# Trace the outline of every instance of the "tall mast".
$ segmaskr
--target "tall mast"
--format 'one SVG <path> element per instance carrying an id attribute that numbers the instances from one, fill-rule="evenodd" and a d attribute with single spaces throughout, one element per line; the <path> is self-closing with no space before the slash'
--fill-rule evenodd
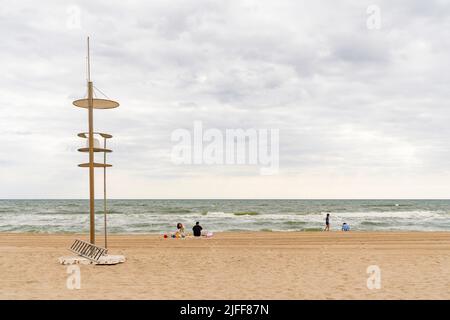
<path id="1" fill-rule="evenodd" d="M 94 102 L 93 101 L 93 83 L 90 78 L 90 55 L 89 36 L 87 39 L 87 58 L 88 80 L 88 119 L 89 127 L 88 131 L 89 157 L 89 181 L 90 203 L 90 243 L 95 245 L 95 200 L 94 177 L 94 150 L 93 109 Z"/>
<path id="2" fill-rule="evenodd" d="M 106 163 L 106 153 L 104 156 L 103 163 L 95 163 L 94 156 L 95 152 L 101 152 L 108 153 L 113 151 L 106 148 L 106 140 L 103 147 L 94 145 L 94 135 L 97 134 L 106 139 L 112 138 L 112 135 L 106 133 L 94 132 L 93 118 L 93 113 L 94 109 L 112 109 L 118 107 L 119 103 L 115 101 L 107 99 L 94 98 L 94 88 L 92 80 L 91 82 L 90 47 L 89 36 L 87 39 L 87 78 L 88 96 L 89 97 L 73 101 L 73 105 L 82 108 L 88 109 L 88 132 L 78 133 L 79 137 L 87 139 L 88 143 L 88 147 L 78 149 L 79 152 L 84 152 L 89 153 L 89 162 L 79 164 L 78 167 L 89 168 L 89 198 L 90 214 L 89 218 L 90 226 L 90 243 L 95 245 L 95 195 L 94 172 L 95 168 L 104 168 L 104 211 L 105 215 L 104 219 L 105 235 L 105 246 L 107 245 L 106 234 L 106 167 L 111 167 L 112 165 Z"/>

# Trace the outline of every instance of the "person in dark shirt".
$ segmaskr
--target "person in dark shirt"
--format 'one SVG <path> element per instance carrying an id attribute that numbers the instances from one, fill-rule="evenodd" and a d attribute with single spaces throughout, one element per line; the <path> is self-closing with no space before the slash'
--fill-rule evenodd
<path id="1" fill-rule="evenodd" d="M 199 224 L 199 222 L 196 222 L 196 224 L 193 228 L 193 235 L 197 237 L 200 237 L 201 235 L 202 228 Z"/>
<path id="2" fill-rule="evenodd" d="M 329 223 L 330 214 L 327 214 L 325 221 L 326 225 L 324 231 L 330 231 L 330 221 Z"/>

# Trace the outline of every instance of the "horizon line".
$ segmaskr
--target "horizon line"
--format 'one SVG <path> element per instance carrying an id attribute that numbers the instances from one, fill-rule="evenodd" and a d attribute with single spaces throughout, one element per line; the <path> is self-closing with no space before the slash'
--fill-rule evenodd
<path id="1" fill-rule="evenodd" d="M 110 198 L 106 200 L 450 200 L 450 198 Z M 84 200 L 88 201 L 90 198 L 0 198 L 0 201 L 5 200 Z M 103 201 L 103 198 L 98 198 L 94 199 Z"/>

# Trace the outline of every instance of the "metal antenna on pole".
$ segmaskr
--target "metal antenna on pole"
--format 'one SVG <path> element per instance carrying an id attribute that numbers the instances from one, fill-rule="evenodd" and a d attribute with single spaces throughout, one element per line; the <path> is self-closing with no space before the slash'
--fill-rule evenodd
<path id="1" fill-rule="evenodd" d="M 106 188 L 106 142 L 107 138 L 104 137 L 104 150 L 105 148 L 104 157 L 104 187 L 103 185 L 104 189 L 104 237 L 105 249 L 107 249 L 107 207 Z"/>
<path id="2" fill-rule="evenodd" d="M 87 38 L 87 77 L 88 75 L 87 79 L 89 83 L 90 81 L 90 48 L 89 35 Z"/>

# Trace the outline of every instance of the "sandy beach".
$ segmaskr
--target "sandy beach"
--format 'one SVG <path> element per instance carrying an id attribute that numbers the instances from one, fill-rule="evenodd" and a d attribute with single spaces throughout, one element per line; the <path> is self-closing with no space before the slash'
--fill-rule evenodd
<path id="1" fill-rule="evenodd" d="M 123 264 L 112 266 L 81 265 L 81 290 L 69 290 L 66 285 L 67 267 L 58 263 L 58 257 L 71 254 L 67 248 L 75 238 L 86 239 L 88 235 L 58 234 L 0 234 L 0 299 L 7 299 L 450 299 L 450 233 L 440 232 L 393 232 L 389 233 L 359 232 L 344 233 L 340 232 L 254 232 L 250 233 L 218 233 L 211 239 L 165 239 L 156 235 L 114 235 L 110 237 L 110 253 L 126 255 L 127 261 Z M 367 267 L 375 264 L 381 269 L 381 288 L 369 290 L 367 286 Z"/>

